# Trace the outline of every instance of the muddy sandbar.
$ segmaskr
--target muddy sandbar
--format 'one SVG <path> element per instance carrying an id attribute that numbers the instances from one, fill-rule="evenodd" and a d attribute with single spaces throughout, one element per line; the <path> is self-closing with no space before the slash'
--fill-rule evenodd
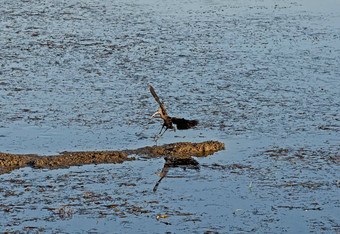
<path id="1" fill-rule="evenodd" d="M 41 156 L 34 154 L 28 154 L 24 155 L 16 154 L 0 153 L 0 174 L 9 172 L 16 169 L 28 166 L 35 168 L 50 168 L 52 169 L 89 164 L 114 163 L 121 163 L 127 160 L 132 160 L 135 158 L 127 156 L 133 154 L 154 157 L 165 157 L 165 156 L 182 159 L 185 158 L 189 158 L 192 156 L 203 157 L 226 148 L 223 143 L 215 141 L 207 141 L 200 143 L 182 142 L 158 146 L 145 147 L 133 150 L 113 151 L 93 151 L 71 152 L 63 152 L 58 155 L 46 156 Z"/>

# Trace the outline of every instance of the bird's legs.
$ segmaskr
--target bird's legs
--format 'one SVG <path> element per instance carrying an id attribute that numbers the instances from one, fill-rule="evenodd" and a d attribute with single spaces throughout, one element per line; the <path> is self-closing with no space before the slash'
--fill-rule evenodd
<path id="1" fill-rule="evenodd" d="M 162 134 L 161 133 L 164 127 L 164 125 L 163 125 L 161 130 L 159 134 L 154 137 L 155 138 L 154 141 L 157 142 L 159 138 L 160 139 L 162 137 L 167 130 L 168 129 L 167 126 Z"/>
<path id="2" fill-rule="evenodd" d="M 162 126 L 161 130 L 158 135 L 155 136 L 154 139 L 155 137 L 155 142 L 163 136 L 166 131 L 170 128 L 175 130 L 175 129 L 172 125 L 171 118 L 167 115 L 162 112 L 162 110 L 158 110 L 158 111 L 154 113 L 151 117 L 152 118 L 156 116 L 157 114 L 161 116 L 159 117 L 162 118 L 164 122 Z M 163 133 L 162 132 L 162 131 L 165 126 L 165 129 Z"/>
<path id="3" fill-rule="evenodd" d="M 160 135 L 162 131 L 165 126 L 166 125 L 162 125 L 162 127 L 160 131 L 156 136 Z"/>
<path id="4" fill-rule="evenodd" d="M 164 125 L 163 125 L 159 133 L 154 136 L 154 138 L 157 138 L 161 133 L 164 127 Z"/>
<path id="5" fill-rule="evenodd" d="M 159 114 L 160 115 L 160 110 L 158 110 L 158 111 L 154 113 L 151 117 L 152 118 L 157 118 L 155 117 L 160 118 L 162 117 L 160 116 L 159 117 L 155 115 Z M 157 138 L 161 133 L 162 131 L 165 126 L 164 124 L 163 124 L 161 129 L 159 133 L 154 136 L 154 138 L 155 138 L 159 139 Z"/>

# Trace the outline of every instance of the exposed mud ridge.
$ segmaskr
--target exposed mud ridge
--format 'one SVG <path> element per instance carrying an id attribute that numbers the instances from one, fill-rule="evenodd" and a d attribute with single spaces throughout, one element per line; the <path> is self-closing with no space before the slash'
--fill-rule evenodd
<path id="1" fill-rule="evenodd" d="M 0 174 L 6 173 L 16 169 L 28 166 L 35 168 L 49 168 L 53 169 L 90 164 L 113 163 L 121 163 L 127 160 L 130 160 L 134 158 L 128 158 L 127 155 L 135 154 L 140 155 L 148 155 L 151 157 L 162 157 L 169 156 L 175 158 L 189 158 L 192 156 L 203 157 L 212 154 L 225 148 L 224 144 L 216 141 L 205 141 L 207 142 L 197 143 L 183 142 L 179 143 L 169 144 L 161 146 L 146 147 L 133 150 L 115 151 L 95 151 L 73 152 L 63 152 L 59 155 L 45 156 L 41 156 L 33 154 L 21 155 L 16 154 L 0 153 Z"/>
<path id="2" fill-rule="evenodd" d="M 12 154 L 0 153 L 0 168 L 1 166 L 0 174 L 9 172 L 15 169 L 23 167 L 30 166 L 34 168 L 50 168 L 52 169 L 63 168 L 71 166 L 77 166 L 87 164 L 113 163 L 121 163 L 127 160 L 127 156 L 123 153 L 118 151 L 91 151 L 87 152 L 64 152 L 59 155 L 48 156 L 28 155 L 22 155 Z"/>
<path id="3" fill-rule="evenodd" d="M 205 157 L 214 153 L 221 150 L 225 149 L 225 144 L 217 141 L 208 141 L 200 143 L 182 142 L 164 145 L 162 146 L 156 146 L 140 148 L 135 150 L 125 150 L 124 153 L 128 154 L 147 155 L 151 157 L 162 157 L 166 156 L 181 159 L 189 158 L 192 156 L 201 157 Z"/>

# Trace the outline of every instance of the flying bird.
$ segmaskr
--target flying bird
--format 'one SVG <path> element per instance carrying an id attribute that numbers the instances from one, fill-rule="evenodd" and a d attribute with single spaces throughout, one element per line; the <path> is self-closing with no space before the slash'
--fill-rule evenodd
<path id="1" fill-rule="evenodd" d="M 160 109 L 154 113 L 151 117 L 155 117 L 158 113 L 161 119 L 162 118 L 164 122 L 163 123 L 161 130 L 155 137 L 155 141 L 162 137 L 167 130 L 170 129 L 176 130 L 175 126 L 172 124 L 175 124 L 178 130 L 183 130 L 187 129 L 192 128 L 199 124 L 199 120 L 187 120 L 183 118 L 174 117 L 170 117 L 167 113 L 167 111 L 165 107 L 164 108 L 164 103 L 160 102 L 159 98 L 150 84 L 149 87 L 151 93 L 160 107 Z M 165 128 L 164 132 L 162 134 L 162 130 Z"/>

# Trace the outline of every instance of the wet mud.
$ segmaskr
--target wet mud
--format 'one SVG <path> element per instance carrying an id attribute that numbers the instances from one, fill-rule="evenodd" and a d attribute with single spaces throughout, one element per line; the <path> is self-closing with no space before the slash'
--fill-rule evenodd
<path id="1" fill-rule="evenodd" d="M 8 172 L 12 170 L 28 166 L 35 168 L 51 168 L 49 169 L 65 168 L 71 166 L 78 166 L 88 164 L 115 163 L 121 163 L 127 160 L 134 160 L 134 157 L 128 157 L 128 155 L 139 155 L 153 157 L 169 157 L 177 159 L 188 159 L 192 156 L 201 157 L 207 156 L 221 150 L 225 149 L 225 145 L 223 143 L 215 141 L 208 141 L 200 143 L 181 142 L 159 146 L 146 147 L 133 150 L 113 151 L 100 151 L 78 152 L 63 152 L 59 155 L 45 156 L 31 155 L 33 154 L 24 155 L 0 153 L 0 174 Z"/>
<path id="2" fill-rule="evenodd" d="M 97 151 L 90 152 L 65 152 L 59 155 L 49 156 L 27 155 L 20 155 L 12 154 L 0 153 L 0 173 L 8 172 L 14 169 L 29 166 L 35 168 L 51 168 L 49 169 L 65 168 L 71 166 L 76 166 L 88 164 L 111 163 L 121 163 L 127 159 L 126 155 L 123 153 L 115 151 L 107 151 L 103 152 Z"/>
<path id="3" fill-rule="evenodd" d="M 152 157 L 162 157 L 166 156 L 179 159 L 186 159 L 192 156 L 199 157 L 205 157 L 214 153 L 221 150 L 225 150 L 225 144 L 217 141 L 205 141 L 207 142 L 200 143 L 182 142 L 164 145 L 162 146 L 156 146 L 140 148 L 135 150 L 128 150 L 122 151 L 128 154 L 134 154 L 147 156 Z"/>

